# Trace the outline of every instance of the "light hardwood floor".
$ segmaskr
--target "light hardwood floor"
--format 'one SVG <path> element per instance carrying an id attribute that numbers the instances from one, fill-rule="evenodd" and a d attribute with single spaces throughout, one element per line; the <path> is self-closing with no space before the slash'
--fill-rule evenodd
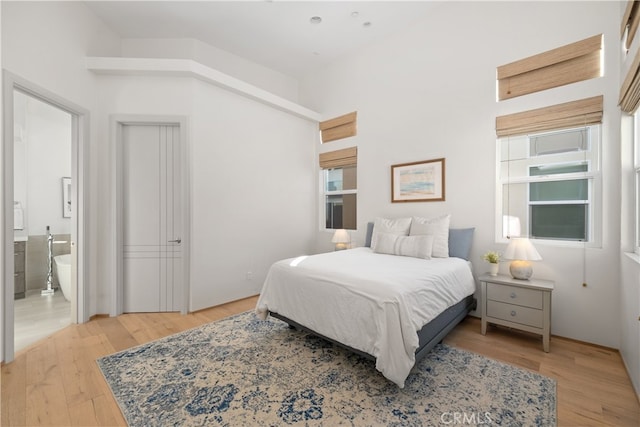
<path id="1" fill-rule="evenodd" d="M 2 367 L 1 401 L 1 426 L 69 425 L 100 425 L 105 426 L 126 425 L 122 415 L 95 361 L 96 358 L 254 308 L 257 297 L 253 297 L 183 316 L 177 313 L 153 314 L 128 314 L 113 318 L 101 317 L 82 325 L 73 325 L 18 353 L 15 361 Z M 550 353 L 543 353 L 541 339 L 536 336 L 491 326 L 486 336 L 480 335 L 480 319 L 467 318 L 445 339 L 446 343 L 555 378 L 558 382 L 558 425 L 563 426 L 640 426 L 640 407 L 618 352 L 552 336 Z"/>

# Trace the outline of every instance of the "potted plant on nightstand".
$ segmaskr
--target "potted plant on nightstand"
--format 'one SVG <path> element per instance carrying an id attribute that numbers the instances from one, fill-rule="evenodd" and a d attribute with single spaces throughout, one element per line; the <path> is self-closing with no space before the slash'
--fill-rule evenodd
<path id="1" fill-rule="evenodd" d="M 483 259 L 489 263 L 489 275 L 493 276 L 497 276 L 499 268 L 499 263 L 501 255 L 495 251 L 489 251 L 483 255 Z"/>

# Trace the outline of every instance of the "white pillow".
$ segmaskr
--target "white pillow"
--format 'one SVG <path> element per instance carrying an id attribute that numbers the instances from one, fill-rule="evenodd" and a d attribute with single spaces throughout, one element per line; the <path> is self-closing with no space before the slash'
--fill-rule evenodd
<path id="1" fill-rule="evenodd" d="M 432 248 L 434 239 L 432 235 L 410 236 L 400 236 L 387 233 L 381 233 L 378 237 L 375 247 L 372 247 L 375 253 L 387 254 L 412 257 L 426 259 L 431 259 Z"/>
<path id="2" fill-rule="evenodd" d="M 375 246 L 378 234 L 383 233 L 406 236 L 409 235 L 411 224 L 411 218 L 402 218 L 394 219 L 378 218 L 380 217 L 374 219 L 374 225 L 371 242 L 371 247 L 374 248 Z"/>
<path id="3" fill-rule="evenodd" d="M 434 237 L 432 254 L 433 257 L 449 258 L 448 238 L 449 237 L 450 214 L 431 219 L 416 217 L 412 218 L 409 236 L 424 235 L 431 235 Z"/>

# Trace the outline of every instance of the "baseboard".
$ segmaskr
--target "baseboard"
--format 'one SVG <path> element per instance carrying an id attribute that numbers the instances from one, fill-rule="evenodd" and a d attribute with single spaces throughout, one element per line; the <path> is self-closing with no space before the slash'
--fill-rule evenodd
<path id="1" fill-rule="evenodd" d="M 257 294 L 235 300 L 220 304 L 208 307 L 203 308 L 193 311 L 188 311 L 188 314 L 194 314 L 208 310 L 219 307 L 222 307 L 226 305 L 235 303 L 260 296 Z"/>
<path id="2" fill-rule="evenodd" d="M 107 314 L 95 314 L 91 316 L 90 315 L 89 321 L 92 321 L 101 318 L 106 318 L 111 317 Z"/>

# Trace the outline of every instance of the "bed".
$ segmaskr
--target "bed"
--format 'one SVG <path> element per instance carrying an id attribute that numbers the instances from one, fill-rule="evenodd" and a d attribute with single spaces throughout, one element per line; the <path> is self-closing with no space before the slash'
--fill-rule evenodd
<path id="1" fill-rule="evenodd" d="M 377 369 L 387 378 L 402 388 L 413 366 L 477 305 L 473 295 L 476 289 L 469 260 L 454 256 L 425 258 L 379 252 L 371 225 L 367 234 L 367 244 L 373 234 L 373 246 L 281 260 L 273 264 L 269 271 L 256 307 L 256 312 L 263 320 L 269 315 L 283 320 L 293 327 L 306 330 L 337 343 L 361 355 L 375 359 Z M 400 236 L 410 232 L 402 230 Z"/>

